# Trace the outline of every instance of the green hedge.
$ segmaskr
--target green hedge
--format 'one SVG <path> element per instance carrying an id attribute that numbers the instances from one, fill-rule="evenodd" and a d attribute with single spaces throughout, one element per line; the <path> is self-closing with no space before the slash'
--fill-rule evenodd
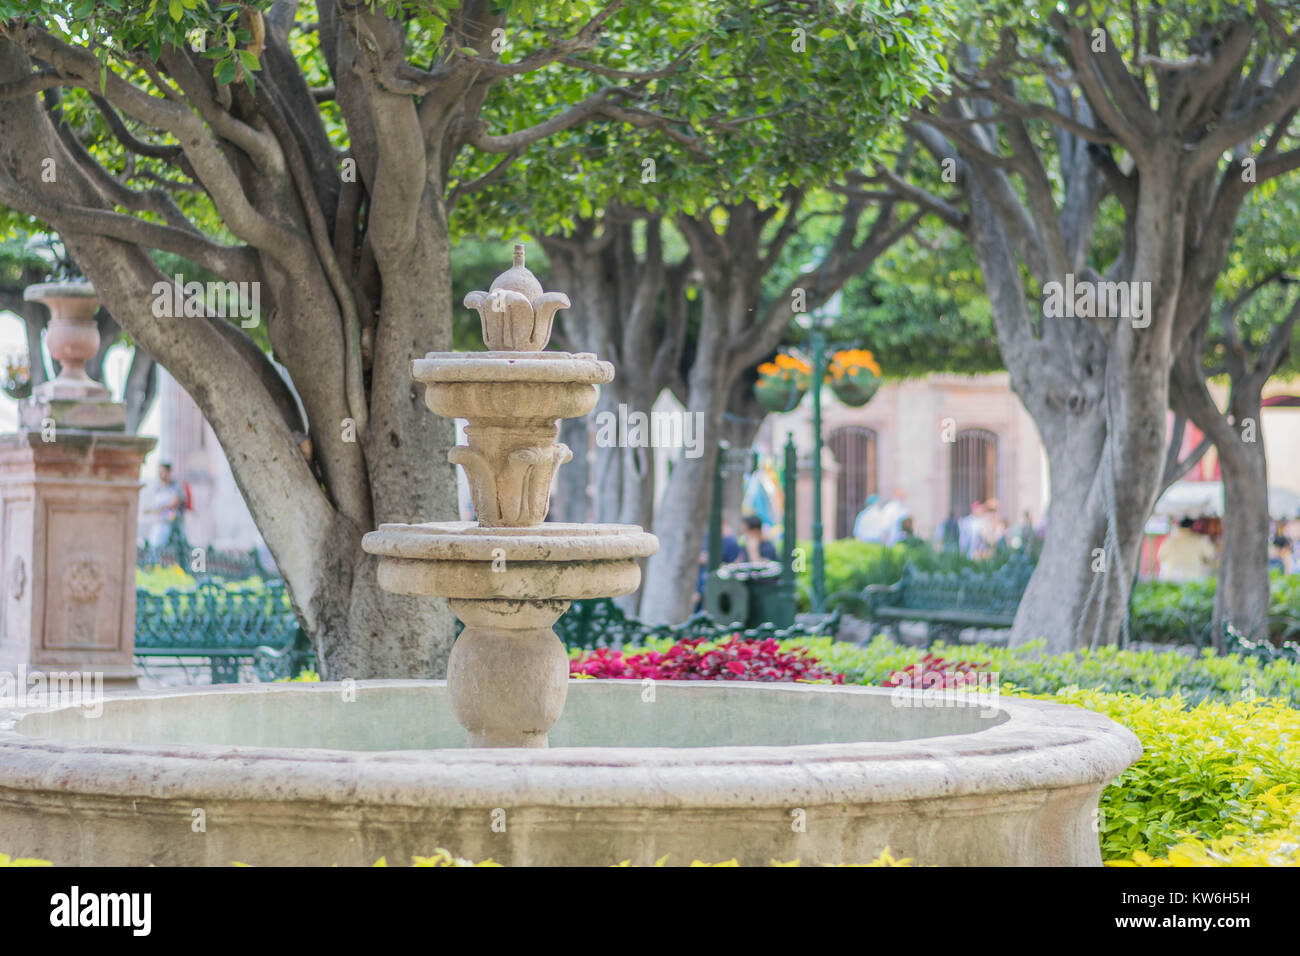
<path id="1" fill-rule="evenodd" d="M 1012 552 L 1005 547 L 989 559 L 977 562 L 957 553 L 937 551 L 924 541 L 890 547 L 847 539 L 828 542 L 824 548 L 827 595 L 861 591 L 869 585 L 897 583 L 908 564 L 922 571 L 955 572 L 967 567 L 982 571 L 994 570 L 1006 562 Z M 1212 643 L 1213 606 L 1216 588 L 1214 579 L 1185 584 L 1151 581 L 1140 581 L 1132 594 L 1130 634 L 1134 640 L 1155 643 Z M 1284 575 L 1275 571 L 1271 576 L 1271 633 L 1274 640 L 1300 640 L 1300 575 Z M 811 545 L 805 542 L 800 544 L 806 559 L 798 580 L 800 610 L 807 610 L 811 569 Z"/>
<path id="2" fill-rule="evenodd" d="M 1131 608 L 1131 630 L 1135 639 L 1159 643 L 1176 643 L 1196 639 L 1209 640 L 1211 633 L 1216 581 L 1212 579 L 1184 584 L 1155 581 L 1141 581 L 1134 589 Z M 1270 633 L 1275 640 L 1300 640 L 1300 575 L 1285 575 L 1275 571 L 1270 577 Z"/>
<path id="3" fill-rule="evenodd" d="M 904 568 L 909 564 L 923 571 L 955 572 L 965 568 L 987 571 L 994 570 L 1006 563 L 1013 552 L 1005 546 L 987 560 L 975 561 L 959 553 L 937 550 L 919 538 L 910 543 L 891 546 L 848 539 L 827 542 L 824 546 L 826 593 L 832 596 L 839 592 L 858 592 L 869 585 L 895 583 L 901 578 Z M 800 610 L 808 610 L 811 579 L 811 543 L 802 541 L 799 545 L 805 557 L 802 568 L 797 577 Z"/>
<path id="4" fill-rule="evenodd" d="M 1028 693 L 1045 694 L 1070 686 L 1093 690 L 1158 697 L 1180 695 L 1190 706 L 1204 701 L 1229 702 L 1274 697 L 1300 708 L 1300 664 L 1280 659 L 1265 663 L 1258 658 L 1235 654 L 1219 655 L 1207 649 L 1194 656 L 1162 650 L 1134 651 L 1110 647 L 1051 655 L 1044 653 L 1041 641 L 1014 648 L 1003 648 L 980 645 L 936 646 L 932 652 L 953 661 L 988 662 L 1001 683 L 1015 685 Z M 803 643 L 832 671 L 845 673 L 845 683 L 881 684 L 893 670 L 901 670 L 919 662 L 926 650 L 900 645 L 881 635 L 864 647 L 825 638 L 785 642 L 789 645 Z"/>
<path id="5" fill-rule="evenodd" d="M 1283 660 L 1262 663 L 1257 659 L 1207 650 L 1194 657 L 1167 651 L 1122 651 L 1111 648 L 1047 655 L 1038 644 L 1012 649 L 963 645 L 935 647 L 933 653 L 950 661 L 986 662 L 997 675 L 999 692 L 1076 705 L 1099 711 L 1133 730 L 1143 744 L 1144 755 L 1103 793 L 1099 827 L 1103 858 L 1112 864 L 1149 866 L 1300 865 L 1300 664 Z M 827 669 L 844 673 L 846 683 L 880 685 L 893 672 L 917 664 L 927 652 L 879 637 L 864 647 L 822 639 L 803 642 Z"/>

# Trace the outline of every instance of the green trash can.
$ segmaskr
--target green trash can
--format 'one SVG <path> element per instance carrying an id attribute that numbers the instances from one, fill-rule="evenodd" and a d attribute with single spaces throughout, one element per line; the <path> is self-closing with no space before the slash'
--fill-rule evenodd
<path id="1" fill-rule="evenodd" d="M 792 623 L 784 620 L 783 604 L 779 590 L 781 567 L 780 563 L 765 561 L 728 565 L 711 574 L 706 581 L 704 596 L 704 608 L 711 618 L 722 623 L 734 623 L 747 629 L 771 621 L 783 627 Z"/>

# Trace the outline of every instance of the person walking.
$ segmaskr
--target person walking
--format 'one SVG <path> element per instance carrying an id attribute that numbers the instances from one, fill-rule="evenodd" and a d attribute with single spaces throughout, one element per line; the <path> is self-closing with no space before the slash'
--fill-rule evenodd
<path id="1" fill-rule="evenodd" d="M 149 506 L 144 509 L 144 513 L 152 518 L 151 530 L 148 539 L 151 546 L 158 548 L 163 547 L 171 536 L 173 529 L 180 525 L 186 501 L 184 488 L 180 482 L 173 477 L 171 463 L 165 462 L 159 465 L 156 479 L 148 493 Z"/>
<path id="2" fill-rule="evenodd" d="M 854 536 L 857 540 L 870 543 L 881 543 L 884 536 L 884 528 L 882 510 L 879 504 L 879 499 L 877 495 L 873 494 L 868 496 L 862 510 L 857 516 L 854 526 Z"/>
<path id="3" fill-rule="evenodd" d="M 903 521 L 911 517 L 911 512 L 906 503 L 907 494 L 904 489 L 900 488 L 894 490 L 890 500 L 881 510 L 883 529 L 883 541 L 887 546 L 892 546 L 901 542 L 903 536 L 902 527 Z"/>
<path id="4" fill-rule="evenodd" d="M 745 542 L 743 546 L 742 560 L 749 561 L 778 561 L 777 550 L 773 543 L 765 538 L 762 519 L 757 515 L 747 515 L 745 519 Z"/>

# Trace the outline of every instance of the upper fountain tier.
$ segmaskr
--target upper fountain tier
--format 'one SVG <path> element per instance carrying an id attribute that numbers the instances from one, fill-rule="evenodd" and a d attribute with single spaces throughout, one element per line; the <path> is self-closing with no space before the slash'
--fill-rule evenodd
<path id="1" fill-rule="evenodd" d="M 491 351 L 475 353 L 435 352 L 412 362 L 412 378 L 426 385 L 426 406 L 440 417 L 467 419 L 467 445 L 451 449 L 448 460 L 465 468 L 478 523 L 485 527 L 539 527 L 546 517 L 555 471 L 572 457 L 570 448 L 558 442 L 558 419 L 585 416 L 596 406 L 598 387 L 614 378 L 614 367 L 589 353 L 545 352 L 556 312 L 571 303 L 563 292 L 543 292 L 541 284 L 524 264 L 524 246 L 515 245 L 513 266 L 495 279 L 488 292 L 470 292 L 463 302 L 480 313 L 484 342 Z"/>

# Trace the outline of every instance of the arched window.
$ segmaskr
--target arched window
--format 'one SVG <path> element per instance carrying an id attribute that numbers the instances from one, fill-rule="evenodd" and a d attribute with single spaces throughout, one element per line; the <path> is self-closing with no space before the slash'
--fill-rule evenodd
<path id="1" fill-rule="evenodd" d="M 969 429 L 958 433 L 952 447 L 950 472 L 951 508 L 958 518 L 970 513 L 972 503 L 997 497 L 998 473 L 997 434 L 983 429 Z"/>
<path id="2" fill-rule="evenodd" d="M 858 426 L 846 426 L 837 429 L 828 436 L 827 443 L 839 466 L 836 497 L 835 538 L 851 537 L 856 517 L 868 496 L 877 492 L 877 459 L 876 432 L 870 428 Z"/>

